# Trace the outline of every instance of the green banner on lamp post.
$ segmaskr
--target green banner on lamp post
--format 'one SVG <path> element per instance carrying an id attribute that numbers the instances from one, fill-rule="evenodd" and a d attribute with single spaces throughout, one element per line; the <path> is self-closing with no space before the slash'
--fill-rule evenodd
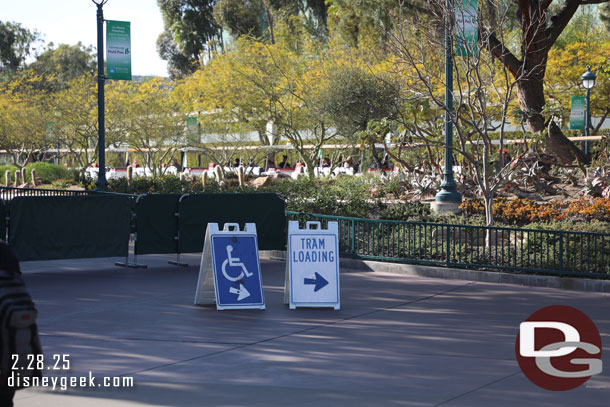
<path id="1" fill-rule="evenodd" d="M 53 141 L 54 137 L 54 123 L 51 121 L 47 121 L 45 125 L 45 135 L 44 140 L 45 138 L 45 143 L 50 143 Z"/>
<path id="2" fill-rule="evenodd" d="M 455 52 L 456 56 L 469 56 L 478 55 L 478 24 L 477 20 L 478 0 L 458 0 L 458 4 L 455 11 Z"/>
<path id="3" fill-rule="evenodd" d="M 186 124 L 187 122 L 187 137 L 190 142 L 198 143 L 200 142 L 199 129 L 198 117 L 190 116 L 191 117 L 187 117 Z"/>
<path id="4" fill-rule="evenodd" d="M 571 102 L 570 126 L 570 130 L 585 130 L 585 97 L 581 96 L 573 96 Z"/>
<path id="5" fill-rule="evenodd" d="M 107 79 L 126 80 L 132 80 L 131 67 L 131 56 L 130 33 L 130 22 L 117 21 L 107 20 L 106 35 L 107 42 L 106 49 L 107 75 Z"/>

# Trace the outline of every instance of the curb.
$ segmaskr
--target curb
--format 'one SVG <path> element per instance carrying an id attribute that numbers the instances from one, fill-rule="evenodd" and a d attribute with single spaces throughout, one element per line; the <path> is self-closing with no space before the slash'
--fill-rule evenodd
<path id="1" fill-rule="evenodd" d="M 569 277 L 549 276 L 529 274 L 517 274 L 504 272 L 471 270 L 449 268 L 408 264 L 393 263 L 345 258 L 340 258 L 340 266 L 357 270 L 376 272 L 384 272 L 433 278 L 503 284 L 507 284 L 591 292 L 610 293 L 610 281 L 593 279 Z M 260 251 L 260 258 L 286 261 L 286 251 Z"/>

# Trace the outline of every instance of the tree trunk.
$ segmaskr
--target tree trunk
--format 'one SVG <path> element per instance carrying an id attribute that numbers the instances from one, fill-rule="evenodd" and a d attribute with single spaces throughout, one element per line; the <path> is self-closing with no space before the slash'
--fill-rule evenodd
<path id="1" fill-rule="evenodd" d="M 307 177 L 310 179 L 314 179 L 315 177 L 315 167 L 314 165 L 310 165 L 306 163 L 306 167 Z"/>
<path id="2" fill-rule="evenodd" d="M 306 153 L 301 153 L 300 156 L 305 165 L 305 170 L 308 178 L 310 179 L 314 179 L 315 177 L 315 169 L 316 165 L 315 164 L 315 160 L 312 160 L 308 158 L 305 154 Z"/>
<path id="3" fill-rule="evenodd" d="M 493 196 L 489 196 L 486 194 L 484 194 L 484 202 L 485 210 L 486 226 L 489 227 L 493 226 L 494 222 L 493 211 Z M 486 229 L 485 238 L 485 246 L 486 250 L 490 250 L 495 242 L 494 241 L 491 229 Z"/>
<path id="4" fill-rule="evenodd" d="M 517 94 L 521 110 L 526 113 L 528 125 L 533 132 L 547 131 L 546 138 L 548 151 L 556 157 L 560 163 L 566 164 L 578 159 L 580 165 L 588 163 L 587 158 L 574 143 L 569 140 L 552 120 L 548 127 L 542 114 L 542 110 L 546 103 L 544 93 L 544 80 L 549 51 L 578 9 L 584 2 L 580 0 L 567 0 L 551 15 L 549 9 L 553 1 L 517 1 L 517 21 L 521 27 L 522 36 L 521 43 L 521 51 L 522 59 L 517 58 L 497 37 L 494 26 L 489 36 L 485 37 L 484 45 L 511 73 L 517 82 Z"/>
<path id="5" fill-rule="evenodd" d="M 533 69 L 529 69 L 530 72 L 525 72 L 522 79 L 517 82 L 517 95 L 519 103 L 521 109 L 527 113 L 527 122 L 532 132 L 539 132 L 545 130 L 545 120 L 541 113 L 545 103 L 543 79 L 544 81 L 544 72 L 533 73 Z M 528 70 L 527 65 L 524 69 Z M 542 69 L 538 69 L 540 72 Z"/>
<path id="6" fill-rule="evenodd" d="M 378 155 L 377 151 L 376 151 L 374 142 L 370 145 L 372 145 L 371 155 L 377 167 L 380 172 L 381 176 L 385 176 L 385 172 L 381 160 Z M 366 169 L 361 170 L 364 172 L 365 170 Z"/>
<path id="7" fill-rule="evenodd" d="M 486 226 L 493 226 L 494 222 L 493 209 L 493 198 L 492 196 L 488 196 L 488 194 L 484 194 L 485 217 L 486 221 Z"/>
<path id="8" fill-rule="evenodd" d="M 551 119 L 548 126 L 542 114 L 542 110 L 545 104 L 544 89 L 544 72 L 540 73 L 533 73 L 523 75 L 525 77 L 517 82 L 517 94 L 520 107 L 523 111 L 527 112 L 527 122 L 529 127 L 532 132 L 545 132 L 547 148 L 548 152 L 556 157 L 561 164 L 568 164 L 576 160 L 582 165 L 590 163 L 582 151 L 570 140 L 565 136 L 557 124 Z M 537 71 L 542 71 L 542 69 L 537 69 Z M 542 62 L 546 65 L 546 61 Z"/>
<path id="9" fill-rule="evenodd" d="M 271 44 L 275 44 L 274 31 L 273 19 L 269 9 L 265 1 L 263 1 L 263 6 L 266 17 L 268 23 L 270 35 L 270 38 Z"/>

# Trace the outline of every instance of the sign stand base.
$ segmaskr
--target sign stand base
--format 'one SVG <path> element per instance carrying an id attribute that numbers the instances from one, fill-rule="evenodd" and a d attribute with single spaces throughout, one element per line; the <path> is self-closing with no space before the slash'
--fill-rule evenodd
<path id="1" fill-rule="evenodd" d="M 210 227 L 207 227 L 200 267 L 200 272 L 198 280 L 194 304 L 197 305 L 207 305 L 216 304 L 216 296 L 214 283 L 213 268 L 211 256 L 210 233 Z"/>

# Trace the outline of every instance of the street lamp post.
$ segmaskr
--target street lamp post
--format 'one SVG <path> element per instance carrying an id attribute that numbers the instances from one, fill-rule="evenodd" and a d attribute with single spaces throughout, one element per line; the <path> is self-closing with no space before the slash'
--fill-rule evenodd
<path id="1" fill-rule="evenodd" d="M 99 165 L 98 178 L 96 182 L 96 189 L 102 191 L 107 189 L 108 183 L 106 179 L 105 152 L 105 113 L 104 88 L 105 84 L 104 63 L 103 52 L 104 54 L 103 29 L 104 22 L 103 13 L 103 7 L 109 0 L 91 0 L 97 5 L 97 51 L 98 73 L 98 139 Z"/>
<path id="2" fill-rule="evenodd" d="M 451 115 L 453 111 L 453 46 L 452 42 L 453 10 L 454 0 L 446 0 L 447 14 L 447 19 L 445 31 L 445 102 L 446 106 L 445 117 L 445 162 L 443 176 L 443 180 L 441 184 L 441 190 L 435 195 L 435 201 L 439 203 L 457 204 L 462 201 L 461 195 L 457 190 L 457 186 L 454 179 L 453 168 L 453 124 Z"/>
<path id="3" fill-rule="evenodd" d="M 590 111 L 590 89 L 595 85 L 596 75 L 590 71 L 591 66 L 587 66 L 587 71 L 581 77 L 582 82 L 583 86 L 586 90 L 586 97 L 585 120 L 585 137 L 589 137 L 590 133 L 591 122 Z M 589 157 L 589 141 L 587 138 L 584 143 L 584 152 L 585 156 Z"/>

